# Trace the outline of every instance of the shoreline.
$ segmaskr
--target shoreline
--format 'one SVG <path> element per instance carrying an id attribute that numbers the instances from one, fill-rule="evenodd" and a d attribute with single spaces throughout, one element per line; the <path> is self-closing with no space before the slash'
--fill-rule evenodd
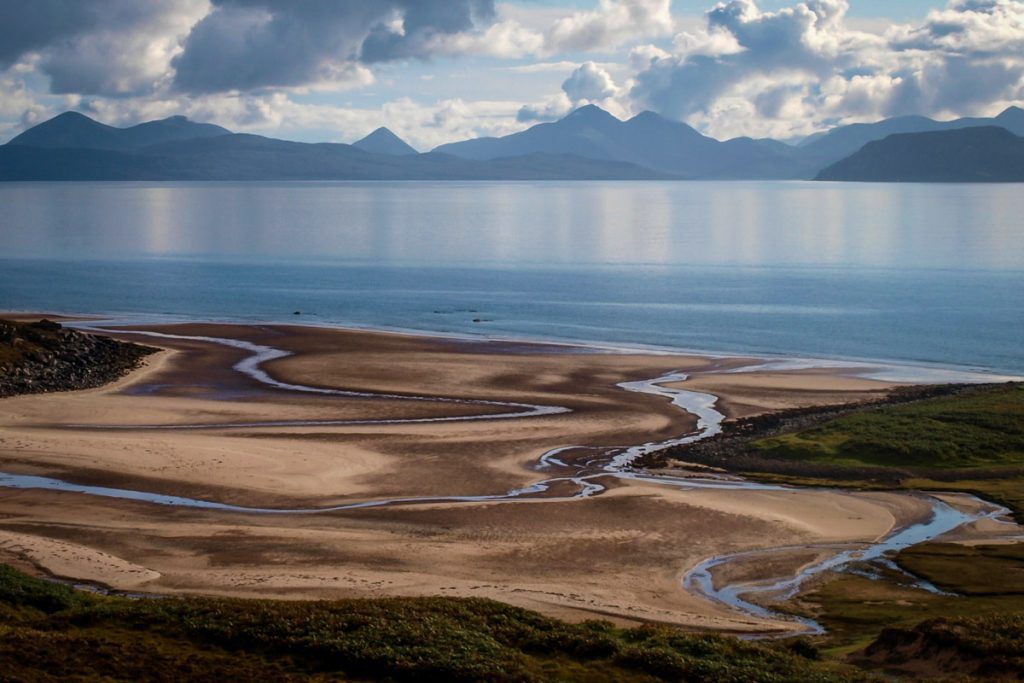
<path id="1" fill-rule="evenodd" d="M 627 342 L 602 341 L 512 334 L 490 334 L 397 327 L 370 323 L 340 322 L 306 322 L 295 318 L 265 319 L 190 317 L 155 314 L 113 314 L 70 312 L 2 311 L 0 318 L 29 319 L 48 317 L 68 321 L 70 326 L 138 326 L 145 327 L 202 324 L 247 327 L 264 325 L 374 333 L 469 343 L 504 343 L 516 345 L 560 348 L 569 353 L 597 353 L 672 356 L 680 355 L 729 360 L 753 360 L 787 369 L 849 368 L 854 376 L 911 384 L 971 383 L 1024 381 L 1024 375 L 1015 375 L 1000 369 L 928 361 L 842 356 L 812 356 L 797 354 L 730 351 Z"/>
<path id="2" fill-rule="evenodd" d="M 311 597 L 436 594 L 483 595 L 575 619 L 599 614 L 627 621 L 663 621 L 712 630 L 761 631 L 792 626 L 738 615 L 681 591 L 679 571 L 709 556 L 803 542 L 870 542 L 923 515 L 920 505 L 898 495 L 824 491 L 687 490 L 640 478 L 625 478 L 599 495 L 580 500 L 558 495 L 508 506 L 481 499 L 456 506 L 442 500 L 406 507 L 340 511 L 320 519 L 253 519 L 206 511 L 154 511 L 137 502 L 81 500 L 76 494 L 23 490 L 0 503 L 0 512 L 19 511 L 20 523 L 0 523 L 1 530 L 76 543 L 83 558 L 96 557 L 88 548 L 158 574 L 146 583 L 161 593 L 207 592 L 247 596 L 255 584 L 276 597 Z M 370 397 L 307 396 L 287 401 L 222 371 L 223 366 L 242 362 L 236 349 L 215 349 L 199 341 L 167 340 L 178 349 L 113 389 L 16 399 L 26 414 L 5 428 L 30 447 L 36 469 L 48 461 L 51 473 L 77 470 L 87 463 L 125 482 L 143 476 L 165 481 L 168 495 L 204 490 L 220 480 L 238 501 L 338 500 L 408 491 L 508 490 L 539 477 L 533 468 L 541 454 L 574 443 L 632 446 L 658 434 L 671 438 L 693 430 L 692 423 L 661 398 L 624 392 L 617 384 L 684 369 L 695 374 L 728 372 L 732 363 L 690 356 L 517 352 L 504 343 L 458 341 L 319 328 L 196 325 L 172 326 L 185 334 L 240 334 L 252 344 L 271 343 L 294 354 L 269 361 L 267 369 L 279 381 L 364 391 L 418 393 L 430 386 L 432 395 L 573 406 L 573 413 L 516 420 L 449 424 L 225 427 L 201 434 L 144 431 L 148 415 L 247 413 L 257 417 L 371 411 L 377 421 L 409 406 Z M 134 415 L 137 428 L 121 433 L 62 427 L 76 411 L 97 418 L 97 409 L 120 422 Z M 584 452 L 557 458 L 567 469 L 591 457 Z M 68 535 L 67 514 L 89 533 Z M 579 557 L 602 557 L 596 566 L 580 567 Z M 0 455 L 9 463 L 13 453 L 0 442 Z M 715 538 L 700 535 L 703 528 L 719 529 Z M 214 453 L 229 459 L 220 466 L 210 459 Z M 62 421 L 46 424 L 45 416 L 60 414 Z M 222 533 L 234 540 L 225 549 Z"/>

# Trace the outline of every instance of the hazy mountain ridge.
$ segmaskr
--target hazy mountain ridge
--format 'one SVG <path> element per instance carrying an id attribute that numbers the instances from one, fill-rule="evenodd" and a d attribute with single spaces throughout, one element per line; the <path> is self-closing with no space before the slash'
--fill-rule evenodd
<path id="1" fill-rule="evenodd" d="M 140 124 L 126 128 L 118 128 L 105 125 L 77 112 L 65 112 L 22 133 L 7 144 L 43 148 L 99 149 L 117 151 L 139 150 L 148 146 L 168 142 L 214 137 L 233 134 L 229 130 L 213 124 L 192 122 L 182 115 Z"/>
<path id="2" fill-rule="evenodd" d="M 588 104 L 560 119 L 500 138 L 481 138 L 442 145 L 422 155 L 384 126 L 352 144 L 294 142 L 247 134 L 237 134 L 213 124 L 196 123 L 179 116 L 118 129 L 70 111 L 29 129 L 0 148 L 0 180 L 323 180 L 618 179 L 840 179 L 860 164 L 867 170 L 866 157 L 845 166 L 839 162 L 857 156 L 866 146 L 895 134 L 921 134 L 996 126 L 1015 135 L 1024 135 L 1024 110 L 1012 107 L 993 119 L 968 118 L 942 122 L 922 117 L 901 117 L 870 124 L 843 126 L 792 145 L 769 139 L 738 138 L 722 141 L 708 137 L 686 124 L 647 111 L 623 121 L 596 106 Z M 886 157 L 902 177 L 912 167 L 875 150 L 871 162 L 875 167 Z M 993 177 L 1014 177 L 1009 168 L 990 168 Z M 919 155 L 914 145 L 898 148 Z M 887 175 L 876 168 L 868 175 L 882 177 Z M 1011 163 L 1003 154 L 1000 164 Z M 979 159 L 976 172 L 984 173 Z"/>
<path id="3" fill-rule="evenodd" d="M 624 122 L 593 105 L 587 105 L 556 122 L 539 124 L 529 129 L 500 138 L 483 138 L 441 145 L 436 150 L 462 157 L 481 160 L 542 150 L 567 152 L 605 159 L 617 159 L 688 178 L 703 179 L 811 179 L 822 169 L 858 151 L 867 143 L 884 138 L 894 133 L 912 133 L 959 129 L 988 125 L 999 126 L 1024 136 L 1024 110 L 1012 107 L 993 119 L 968 118 L 942 122 L 923 117 L 901 117 L 873 123 L 842 126 L 811 138 L 796 146 L 769 139 L 738 138 L 722 141 L 705 136 L 686 124 L 666 119 L 652 112 L 644 112 Z"/>
<path id="4" fill-rule="evenodd" d="M 1024 138 L 996 125 L 920 133 L 897 134 L 867 144 L 856 153 L 826 168 L 817 176 L 816 180 L 879 182 L 1024 182 Z"/>
<path id="5" fill-rule="evenodd" d="M 460 157 L 481 160 L 545 151 L 585 155 L 594 158 L 624 161 L 686 178 L 794 178 L 810 174 L 814 169 L 803 169 L 794 149 L 780 143 L 743 138 L 722 142 L 703 135 L 685 123 L 668 120 L 652 112 L 644 112 L 624 122 L 594 105 L 587 105 L 552 123 L 544 123 L 501 138 L 483 138 L 442 145 L 435 150 Z"/>
<path id="6" fill-rule="evenodd" d="M 666 179 L 666 174 L 617 161 L 601 161 L 572 155 L 536 154 L 509 159 L 471 161 L 437 153 L 400 155 L 373 153 L 348 144 L 291 142 L 246 133 L 173 139 L 130 150 L 105 148 L 101 145 L 125 146 L 104 125 L 91 126 L 76 118 L 67 118 L 76 136 L 83 130 L 96 132 L 99 140 L 79 142 L 60 127 L 49 126 L 40 131 L 33 129 L 0 148 L 0 180 L 462 180 L 484 179 L 501 180 L 559 180 L 564 179 L 615 180 Z M 58 146 L 70 137 L 78 147 Z M 38 142 L 35 146 L 24 145 L 24 140 Z"/>
<path id="7" fill-rule="evenodd" d="M 1024 136 L 1024 108 L 1010 107 L 995 118 L 962 118 L 950 121 L 938 121 L 922 116 L 912 116 L 898 117 L 869 124 L 855 124 L 839 127 L 804 142 L 800 147 L 803 153 L 823 161 L 828 164 L 852 155 L 868 143 L 883 139 L 894 134 L 903 134 L 945 131 L 985 126 L 996 126 L 1006 129 L 1018 136 Z"/>

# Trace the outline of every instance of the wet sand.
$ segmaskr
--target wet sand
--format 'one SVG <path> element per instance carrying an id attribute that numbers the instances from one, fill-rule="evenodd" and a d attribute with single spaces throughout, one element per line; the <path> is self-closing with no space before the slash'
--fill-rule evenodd
<path id="1" fill-rule="evenodd" d="M 277 380 L 294 384 L 440 399 L 359 398 L 278 391 L 230 369 L 246 352 L 206 342 L 119 335 L 165 349 L 132 375 L 102 389 L 12 398 L 0 401 L 0 471 L 250 506 L 287 509 L 332 506 L 382 498 L 502 494 L 543 478 L 534 468 L 542 453 L 561 446 L 622 447 L 679 436 L 695 429 L 695 419 L 655 396 L 627 392 L 615 385 L 681 371 L 691 376 L 682 386 L 719 395 L 724 412 L 738 416 L 780 405 L 810 405 L 875 397 L 891 385 L 849 377 L 849 370 L 720 374 L 755 360 L 611 353 L 555 345 L 469 341 L 322 328 L 191 324 L 149 329 L 166 333 L 243 339 L 294 353 L 263 366 Z M 693 490 L 607 477 L 602 495 L 574 500 L 570 488 L 512 502 L 436 503 L 312 514 L 259 515 L 171 507 L 64 492 L 0 489 L 0 558 L 31 564 L 40 571 L 133 591 L 291 598 L 319 598 L 418 595 L 486 596 L 570 619 L 601 617 L 623 622 L 660 621 L 700 629 L 737 632 L 792 629 L 792 624 L 748 617 L 682 590 L 681 577 L 701 560 L 725 553 L 803 544 L 870 542 L 929 513 L 922 499 L 902 494 L 804 490 L 765 491 Z M 322 420 L 436 419 L 508 411 L 499 406 L 446 402 L 452 398 L 562 406 L 572 412 L 515 419 L 375 424 L 218 427 L 225 424 Z M 568 468 L 591 453 L 585 447 L 560 455 Z M 152 429 L 152 426 L 199 425 L 202 429 Z"/>

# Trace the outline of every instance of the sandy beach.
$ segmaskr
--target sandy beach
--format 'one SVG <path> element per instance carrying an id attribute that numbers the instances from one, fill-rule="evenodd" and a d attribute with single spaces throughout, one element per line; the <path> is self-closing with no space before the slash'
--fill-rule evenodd
<path id="1" fill-rule="evenodd" d="M 730 418 L 783 408 L 879 398 L 893 385 L 852 376 L 848 368 L 722 374 L 731 369 L 758 363 L 753 359 L 606 352 L 556 345 L 461 340 L 312 327 L 191 324 L 145 328 L 166 337 L 148 337 L 121 330 L 113 336 L 163 348 L 129 377 L 100 389 L 9 398 L 0 402 L 0 471 L 255 508 L 306 510 L 399 498 L 497 496 L 573 469 L 607 449 L 675 438 L 695 430 L 696 419 L 659 396 L 625 391 L 617 385 L 682 372 L 690 377 L 674 386 L 719 396 L 718 408 Z M 33 566 L 36 571 L 130 591 L 291 598 L 321 598 L 414 595 L 484 596 L 572 619 L 601 617 L 623 622 L 659 621 L 699 629 L 738 632 L 793 629 L 791 622 L 752 618 L 683 590 L 682 576 L 702 560 L 725 553 L 801 545 L 868 543 L 929 514 L 929 505 L 916 495 L 791 489 L 758 491 L 680 487 L 607 476 L 600 495 L 575 499 L 580 487 L 569 480 L 552 483 L 543 495 L 492 501 L 426 501 L 326 512 L 263 514 L 172 506 L 63 491 L 0 488 L 0 560 Z M 289 352 L 261 365 L 279 383 L 376 396 L 341 395 L 275 388 L 232 369 L 249 351 L 182 336 L 226 338 Z M 509 403 L 568 410 L 511 418 Z M 543 453 L 570 446 L 546 472 L 536 468 Z M 1006 534 L 1005 524 L 971 530 L 981 538 Z M 777 563 L 776 571 L 792 571 L 797 560 Z"/>

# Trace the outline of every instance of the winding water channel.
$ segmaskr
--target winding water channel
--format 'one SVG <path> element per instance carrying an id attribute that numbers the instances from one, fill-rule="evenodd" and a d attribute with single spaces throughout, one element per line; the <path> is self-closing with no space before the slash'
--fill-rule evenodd
<path id="1" fill-rule="evenodd" d="M 697 419 L 697 429 L 673 439 L 625 447 L 564 446 L 544 452 L 534 467 L 539 473 L 559 468 L 565 472 L 504 493 L 466 496 L 442 496 L 377 499 L 327 507 L 290 509 L 249 507 L 213 501 L 127 489 L 84 485 L 53 478 L 0 472 L 0 488 L 52 490 L 161 505 L 237 513 L 269 515 L 315 514 L 403 505 L 445 503 L 513 502 L 547 495 L 555 485 L 576 487 L 573 498 L 587 498 L 606 491 L 601 481 L 613 477 L 687 489 L 754 490 L 786 490 L 786 487 L 733 478 L 656 476 L 631 468 L 636 459 L 653 452 L 705 439 L 720 433 L 725 416 L 716 409 L 717 396 L 666 386 L 687 380 L 685 373 L 671 373 L 657 378 L 618 384 L 623 390 L 662 397 Z M 798 621 L 806 633 L 820 633 L 823 629 L 815 621 L 785 616 L 754 602 L 754 595 L 783 600 L 797 594 L 805 581 L 826 571 L 839 571 L 868 562 L 888 563 L 887 555 L 940 536 L 966 524 L 986 518 L 999 519 L 1010 511 L 986 503 L 978 506 L 984 512 L 964 512 L 928 494 L 906 494 L 918 496 L 932 507 L 929 519 L 895 530 L 873 544 L 811 545 L 736 553 L 709 558 L 690 570 L 681 581 L 686 589 L 756 618 Z M 181 335 L 142 331 L 116 330 L 121 334 L 217 344 L 244 351 L 248 354 L 233 366 L 234 370 L 277 390 L 336 396 L 454 404 L 501 409 L 505 412 L 436 417 L 348 420 L 302 420 L 217 423 L 213 424 L 70 425 L 66 427 L 111 430 L 178 430 L 425 423 L 527 418 L 570 413 L 570 408 L 512 402 L 352 391 L 288 383 L 275 379 L 262 368 L 265 363 L 292 355 L 287 351 L 238 339 Z M 715 584 L 715 570 L 727 564 L 794 550 L 820 550 L 822 558 L 801 567 L 794 576 L 755 582 Z M 566 464 L 564 454 L 576 451 L 593 452 L 593 457 Z M 923 582 L 918 582 L 923 589 L 936 590 Z"/>

